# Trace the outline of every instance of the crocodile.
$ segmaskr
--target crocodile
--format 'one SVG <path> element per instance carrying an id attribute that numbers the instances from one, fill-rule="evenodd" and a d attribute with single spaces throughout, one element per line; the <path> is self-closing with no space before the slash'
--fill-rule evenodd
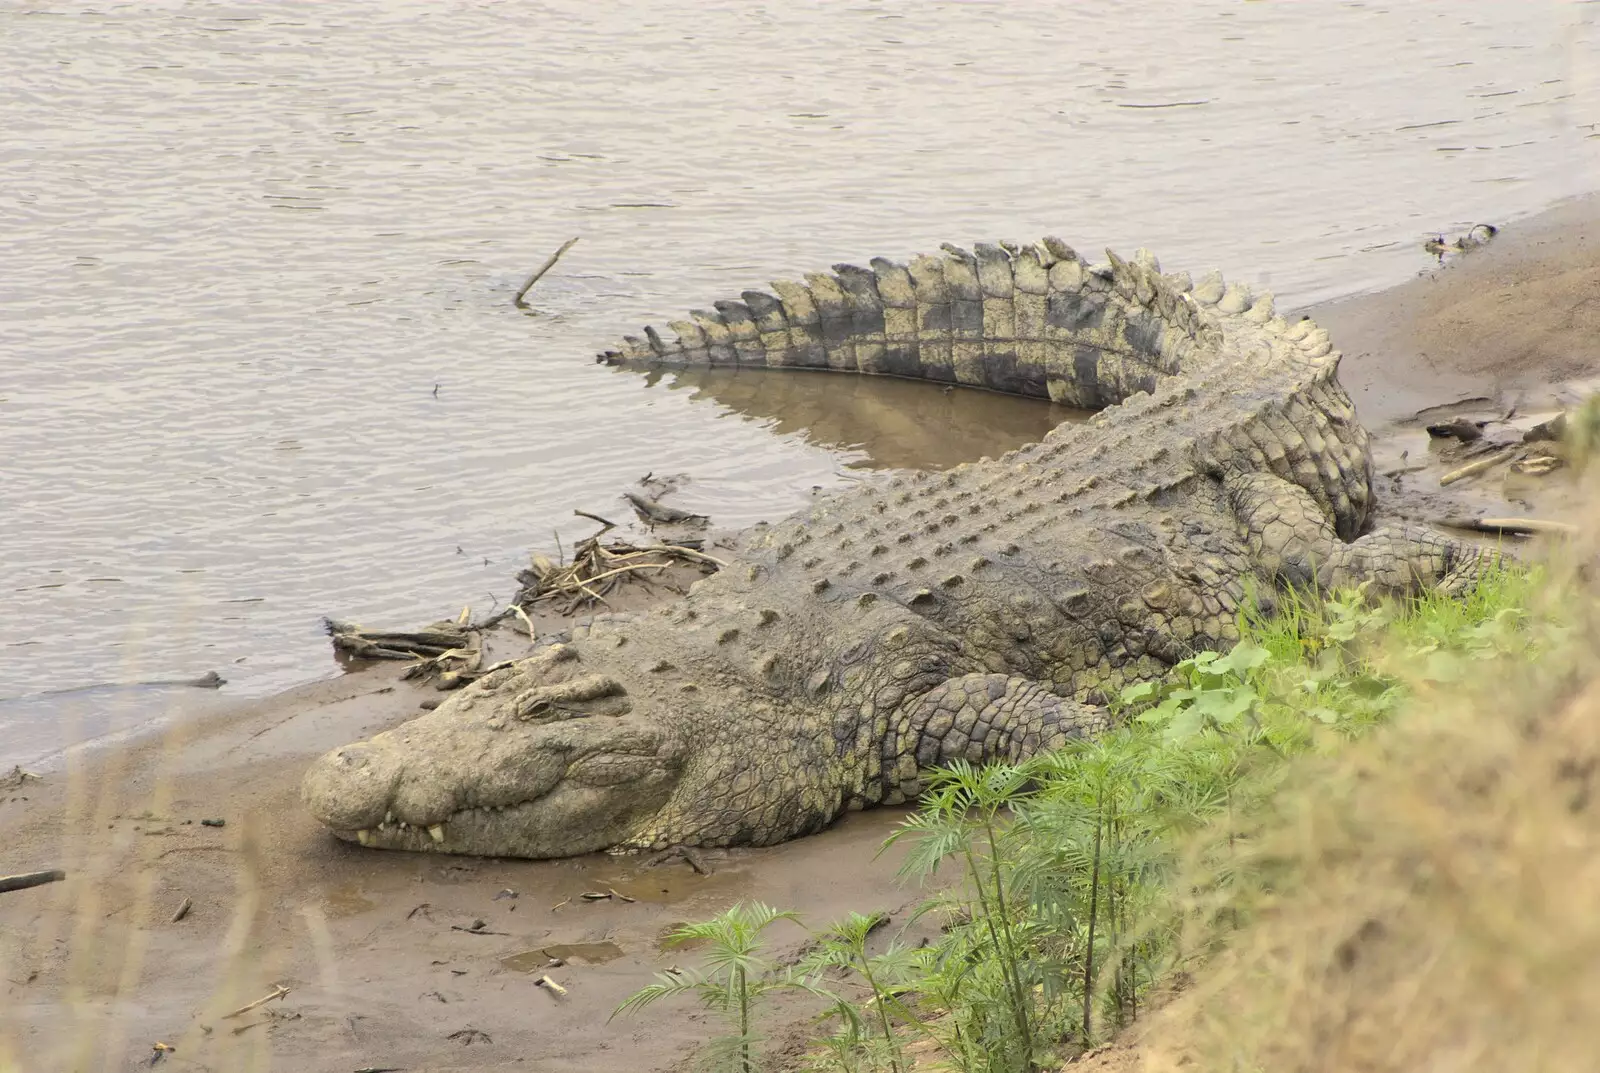
<path id="1" fill-rule="evenodd" d="M 304 776 L 303 801 L 336 836 L 371 847 L 534 858 L 692 846 L 767 845 L 819 831 L 848 810 L 915 799 L 928 769 L 956 761 L 1019 760 L 1108 728 L 1107 700 L 1129 683 L 1161 677 L 1187 655 L 1236 643 L 1241 610 L 1286 588 L 1366 584 L 1393 593 L 1471 586 L 1493 554 L 1411 524 L 1376 524 L 1368 437 L 1336 375 L 1340 354 L 1311 319 L 1280 316 L 1270 295 L 1209 275 L 1166 274 L 1148 251 L 1091 265 L 1058 238 L 1025 245 L 997 243 L 810 275 L 674 321 L 675 340 L 651 328 L 598 357 L 605 364 L 726 366 L 847 371 L 922 379 L 1048 399 L 1099 413 L 998 458 L 851 487 L 784 521 L 745 531 L 734 559 L 673 604 L 642 615 L 601 614 L 527 657 L 498 667 L 418 719 L 320 757 Z"/>

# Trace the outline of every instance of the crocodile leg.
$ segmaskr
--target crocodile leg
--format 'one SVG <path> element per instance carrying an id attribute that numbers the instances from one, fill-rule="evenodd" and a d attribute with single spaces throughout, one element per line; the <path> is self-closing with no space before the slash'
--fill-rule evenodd
<path id="1" fill-rule="evenodd" d="M 921 792 L 920 772 L 961 759 L 976 763 L 1000 760 L 1015 762 L 1106 730 L 1110 724 L 1106 710 L 1058 696 L 1029 678 L 996 673 L 975 673 L 952 678 L 904 705 L 882 744 L 882 783 L 884 804 L 912 800 Z"/>
<path id="2" fill-rule="evenodd" d="M 1325 510 L 1301 487 L 1272 473 L 1235 472 L 1224 478 L 1224 489 L 1249 551 L 1262 569 L 1281 585 L 1325 591 L 1370 582 L 1381 592 L 1402 594 L 1437 588 L 1452 592 L 1470 590 L 1484 570 L 1499 559 L 1498 552 L 1466 543 L 1429 528 L 1410 525 L 1382 526 L 1347 543 L 1340 541 Z"/>

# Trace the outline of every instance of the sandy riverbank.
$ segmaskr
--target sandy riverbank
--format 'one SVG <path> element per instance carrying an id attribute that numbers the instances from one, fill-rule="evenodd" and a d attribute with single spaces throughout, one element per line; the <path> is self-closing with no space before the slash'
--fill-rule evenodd
<path id="1" fill-rule="evenodd" d="M 716 871 L 700 877 L 681 861 L 653 869 L 626 859 L 508 862 L 366 852 L 327 838 L 297 806 L 298 776 L 311 755 L 406 719 L 429 694 L 380 667 L 248 704 L 218 699 L 162 736 L 98 753 L 70 770 L 0 792 L 0 872 L 64 866 L 71 881 L 0 897 L 0 1070 L 94 1069 L 125 1069 L 147 1060 L 156 1040 L 178 1046 L 161 1064 L 170 1069 L 323 1071 L 383 1068 L 445 1070 L 662 1068 L 680 1060 L 710 1031 L 698 1011 L 672 1005 L 608 1025 L 615 1003 L 681 956 L 658 949 L 662 929 L 749 897 L 799 909 L 816 923 L 849 909 L 897 908 L 917 896 L 894 881 L 895 860 L 875 856 L 895 817 L 889 811 L 854 817 L 827 834 L 775 849 L 708 854 Z M 1393 290 L 1313 310 L 1346 354 L 1343 375 L 1385 458 L 1407 449 L 1429 466 L 1382 487 L 1382 495 L 1409 497 L 1439 475 L 1410 416 L 1424 407 L 1480 394 L 1528 413 L 1549 408 L 1560 385 L 1600 370 L 1600 205 L 1588 200 L 1509 229 L 1489 248 Z M 1504 505 L 1498 483 L 1461 491 L 1466 506 Z M 221 1016 L 281 984 L 290 994 L 238 1018 Z M 534 983 L 546 970 L 569 991 L 559 999 Z M 570 947 L 560 968 L 544 968 L 551 947 Z M 583 900 L 584 891 L 612 891 L 636 900 Z M 170 919 L 184 898 L 193 905 L 181 922 Z"/>

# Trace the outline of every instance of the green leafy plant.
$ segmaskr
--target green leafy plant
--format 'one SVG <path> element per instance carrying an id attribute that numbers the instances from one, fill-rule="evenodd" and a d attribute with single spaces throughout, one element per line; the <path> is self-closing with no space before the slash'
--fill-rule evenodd
<path id="1" fill-rule="evenodd" d="M 881 1036 L 881 1052 L 892 1073 L 903 1073 L 906 1061 L 892 1022 L 895 1018 L 927 1031 L 915 1014 L 899 997 L 920 972 L 918 952 L 893 939 L 881 954 L 872 955 L 867 950 L 868 937 L 888 920 L 881 914 L 866 915 L 853 912 L 818 934 L 815 947 L 796 967 L 807 976 L 812 992 L 831 998 L 829 1013 L 840 1018 L 840 1030 L 830 1040 L 830 1047 L 844 1069 L 853 1069 L 855 1059 L 873 1049 L 868 1043 L 867 1018 L 873 1019 L 875 1032 Z M 867 996 L 862 1008 L 814 983 L 829 971 L 853 974 L 865 984 Z"/>
<path id="2" fill-rule="evenodd" d="M 1525 605 L 1529 590 L 1521 574 L 1492 569 L 1465 600 L 1436 594 L 1410 601 L 1374 600 L 1367 591 L 1282 596 L 1273 615 L 1241 618 L 1241 642 L 1227 653 L 1201 652 L 1181 661 L 1166 680 L 1127 686 L 1114 699 L 1115 730 L 1024 764 L 961 765 L 928 774 L 923 804 L 889 841 L 912 840 L 903 871 L 929 879 L 948 861 L 958 865 L 958 881 L 930 898 L 920 911 L 949 919 L 943 939 L 911 961 L 919 974 L 908 978 L 928 1010 L 914 1027 L 933 1035 L 957 1069 L 1017 1072 L 1042 1067 L 1062 1040 L 1087 1048 L 1136 1017 L 1150 990 L 1170 974 L 1193 900 L 1174 891 L 1171 880 L 1188 845 L 1204 857 L 1214 906 L 1206 927 L 1231 932 L 1243 923 L 1230 892 L 1268 881 L 1249 849 L 1253 823 L 1301 753 L 1330 750 L 1387 719 L 1405 703 L 1412 682 L 1431 680 L 1475 662 L 1538 645 Z M 888 1039 L 887 1017 L 879 1019 L 879 1033 Z"/>
<path id="3" fill-rule="evenodd" d="M 1008 1031 L 993 1040 L 1003 1046 L 998 1056 L 1006 1068 L 1033 1069 L 1037 1053 L 1034 1002 L 1023 972 L 1023 945 L 1017 931 L 1016 909 L 1006 891 L 1007 845 L 1000 835 L 999 814 L 1026 795 L 1034 773 L 1027 765 L 995 764 L 980 768 L 961 760 L 946 768 L 927 772 L 922 806 L 887 840 L 887 846 L 909 838 L 913 844 L 900 872 L 932 877 L 944 863 L 954 859 L 962 869 L 962 888 L 972 899 L 967 911 L 982 960 L 999 978 L 998 994 L 988 993 L 980 1018 L 979 1031 L 987 1037 L 994 1012 L 1008 1022 Z M 969 1037 L 974 1026 L 966 1025 Z M 955 1050 L 968 1050 L 962 1043 Z"/>
<path id="4" fill-rule="evenodd" d="M 665 945 L 674 946 L 703 941 L 706 971 L 689 969 L 656 973 L 656 982 L 632 994 L 611 1015 L 634 1012 L 663 999 L 689 995 L 726 1018 L 733 1032 L 714 1042 L 717 1050 L 730 1052 L 740 1073 L 755 1073 L 753 1016 L 762 999 L 772 992 L 796 985 L 790 976 L 778 972 L 772 962 L 761 955 L 767 929 L 778 920 L 798 920 L 795 913 L 758 903 L 738 903 L 709 920 L 684 925 L 668 934 Z"/>

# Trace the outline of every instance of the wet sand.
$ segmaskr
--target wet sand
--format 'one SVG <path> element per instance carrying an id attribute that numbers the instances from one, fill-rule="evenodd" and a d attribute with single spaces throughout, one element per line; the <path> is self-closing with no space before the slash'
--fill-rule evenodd
<path id="1" fill-rule="evenodd" d="M 1446 264 L 1396 288 L 1332 302 L 1309 310 L 1344 353 L 1339 374 L 1365 423 L 1376 432 L 1423 409 L 1458 398 L 1486 395 L 1527 409 L 1551 406 L 1563 383 L 1593 376 L 1600 367 L 1600 197 L 1571 200 L 1536 217 L 1508 226 L 1487 246 L 1447 260 Z"/>
<path id="2" fill-rule="evenodd" d="M 327 837 L 297 806 L 298 776 L 313 754 L 404 720 L 432 693 L 380 666 L 248 704 L 212 697 L 162 736 L 90 754 L 64 770 L 0 791 L 0 872 L 65 867 L 69 881 L 0 897 L 0 1069 L 126 1069 L 149 1060 L 156 1040 L 178 1047 L 160 1063 L 168 1069 L 329 1071 L 384 1067 L 441 1070 L 668 1068 L 682 1062 L 713 1029 L 699 1009 L 675 1002 L 608 1024 L 613 1006 L 658 971 L 693 957 L 659 948 L 663 930 L 748 897 L 799 910 L 815 925 L 850 909 L 899 909 L 918 896 L 895 880 L 896 859 L 877 850 L 897 818 L 892 809 L 854 816 L 827 833 L 774 849 L 710 852 L 713 874 L 701 877 L 681 860 L 652 868 L 639 859 L 596 857 L 557 862 L 496 861 L 363 851 Z M 1402 287 L 1313 310 L 1346 353 L 1344 378 L 1379 442 L 1379 462 L 1421 438 L 1414 411 L 1465 396 L 1491 396 L 1490 409 L 1519 398 L 1525 414 L 1549 406 L 1551 393 L 1600 369 L 1600 214 L 1589 200 L 1507 230 L 1495 244 Z M 1445 462 L 1419 448 L 1427 468 L 1380 488 L 1387 506 L 1437 480 Z M 1498 477 L 1451 491 L 1451 501 L 1482 508 L 1509 506 Z M 280 985 L 289 993 L 235 1018 L 222 1016 Z M 793 951 L 804 933 L 780 924 L 780 947 Z M 568 991 L 559 998 L 535 983 L 545 973 Z M 800 1011 L 792 1011 L 781 1032 L 797 1033 Z M 193 905 L 181 921 L 170 920 L 185 898 Z M 629 897 L 585 900 L 585 891 Z"/>

